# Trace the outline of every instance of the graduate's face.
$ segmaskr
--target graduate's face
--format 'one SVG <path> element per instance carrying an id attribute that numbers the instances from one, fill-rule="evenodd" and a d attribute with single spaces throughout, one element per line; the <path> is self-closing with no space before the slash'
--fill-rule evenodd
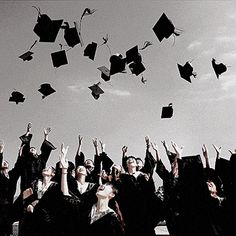
<path id="1" fill-rule="evenodd" d="M 9 167 L 9 163 L 5 160 L 3 160 L 1 168 L 4 169 L 8 169 Z"/>
<path id="2" fill-rule="evenodd" d="M 144 165 L 142 160 L 138 159 L 136 160 L 137 164 L 137 169 L 140 170 L 142 169 Z"/>
<path id="3" fill-rule="evenodd" d="M 99 186 L 96 194 L 98 198 L 108 198 L 110 199 L 115 196 L 114 195 L 113 191 L 112 186 L 108 184 L 103 184 L 105 185 L 101 185 Z"/>
<path id="4" fill-rule="evenodd" d="M 47 166 L 44 170 L 43 168 L 42 175 L 45 176 L 49 176 L 53 177 L 55 173 L 54 169 L 50 166 L 48 168 Z"/>
<path id="5" fill-rule="evenodd" d="M 137 165 L 136 159 L 134 158 L 129 158 L 127 161 L 127 165 L 128 169 L 130 167 L 136 167 Z"/>
<path id="6" fill-rule="evenodd" d="M 85 161 L 84 165 L 86 168 L 87 169 L 91 172 L 92 170 L 93 172 L 94 166 L 94 162 L 93 164 L 92 160 L 89 160 L 89 159 Z"/>
<path id="7" fill-rule="evenodd" d="M 29 152 L 34 155 L 38 154 L 37 153 L 37 150 L 33 147 L 31 147 Z"/>
<path id="8" fill-rule="evenodd" d="M 87 173 L 86 168 L 83 166 L 78 166 L 76 170 L 76 175 L 85 175 L 86 177 Z"/>

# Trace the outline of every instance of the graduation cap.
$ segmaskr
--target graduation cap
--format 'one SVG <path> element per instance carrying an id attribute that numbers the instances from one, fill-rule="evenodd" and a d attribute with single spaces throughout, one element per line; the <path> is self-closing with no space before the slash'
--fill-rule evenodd
<path id="1" fill-rule="evenodd" d="M 93 85 L 87 88 L 91 89 L 92 93 L 91 93 L 93 97 L 97 100 L 100 96 L 100 95 L 104 93 L 104 91 L 99 87 L 100 83 L 101 82 L 98 83 Z"/>
<path id="2" fill-rule="evenodd" d="M 18 57 L 24 60 L 22 61 L 29 61 L 33 59 L 32 55 L 35 54 L 33 52 L 29 51 L 26 52 Z"/>
<path id="3" fill-rule="evenodd" d="M 42 94 L 43 94 L 42 99 L 43 99 L 48 96 L 57 91 L 53 89 L 49 83 L 45 83 L 40 85 L 40 89 L 37 90 Z"/>
<path id="4" fill-rule="evenodd" d="M 181 78 L 182 78 L 191 83 L 191 79 L 190 77 L 192 76 L 196 77 L 196 74 L 193 70 L 193 68 L 191 64 L 189 63 L 191 62 L 186 62 L 184 66 L 183 66 L 179 64 L 177 64 Z"/>
<path id="5" fill-rule="evenodd" d="M 142 63 L 141 62 L 135 63 L 137 62 L 132 62 L 130 65 L 129 63 L 129 67 L 133 75 L 134 74 L 137 76 L 142 73 L 142 72 L 146 70 L 146 69 Z"/>
<path id="6" fill-rule="evenodd" d="M 17 105 L 19 102 L 23 103 L 25 99 L 23 94 L 17 91 L 14 91 L 11 93 L 11 97 L 9 99 L 10 102 L 15 102 Z"/>
<path id="7" fill-rule="evenodd" d="M 63 20 L 51 20 L 49 16 L 45 14 L 41 14 L 39 13 L 38 17 L 37 22 L 33 30 L 40 38 L 39 42 L 55 42 L 57 35 L 60 29 L 63 22 Z"/>
<path id="8" fill-rule="evenodd" d="M 80 43 L 80 39 L 76 26 L 71 28 L 69 26 L 68 22 L 64 22 L 65 25 L 60 28 L 63 28 L 64 30 L 64 38 L 68 45 L 68 46 L 73 47 L 78 44 Z"/>
<path id="9" fill-rule="evenodd" d="M 126 63 L 129 64 L 131 62 L 141 63 L 142 60 L 141 55 L 138 51 L 138 47 L 137 45 L 127 51 L 126 52 Z"/>
<path id="10" fill-rule="evenodd" d="M 117 55 L 112 55 L 110 58 L 110 75 L 113 75 L 117 73 L 121 73 L 125 71 L 126 62 L 126 58 L 123 58 L 121 54 L 115 54 Z"/>
<path id="11" fill-rule="evenodd" d="M 52 63 L 53 61 L 53 66 L 56 67 L 56 68 L 66 64 L 68 64 L 68 63 L 65 50 L 61 50 L 53 53 L 51 53 Z"/>
<path id="12" fill-rule="evenodd" d="M 216 64 L 215 60 L 216 59 L 212 58 L 212 65 L 215 72 L 217 78 L 219 78 L 219 74 L 220 75 L 223 73 L 227 71 L 227 69 L 226 65 L 222 63 Z"/>
<path id="13" fill-rule="evenodd" d="M 109 81 L 110 79 L 110 70 L 105 67 L 106 66 L 103 66 L 96 68 L 101 71 L 101 78 L 105 81 Z"/>
<path id="14" fill-rule="evenodd" d="M 177 36 L 181 35 L 180 34 L 180 32 L 177 32 L 174 25 L 173 24 L 168 18 L 165 13 L 163 13 L 155 25 L 154 24 L 153 30 L 160 42 L 165 38 L 167 39 L 168 38 L 173 34 Z"/>
<path id="15" fill-rule="evenodd" d="M 161 118 L 171 118 L 173 115 L 173 110 L 172 103 L 169 104 L 169 105 L 162 108 Z"/>
<path id="16" fill-rule="evenodd" d="M 94 60 L 97 47 L 97 43 L 93 42 L 89 44 L 88 44 L 86 48 L 84 50 L 84 56 L 88 56 L 91 60 Z"/>

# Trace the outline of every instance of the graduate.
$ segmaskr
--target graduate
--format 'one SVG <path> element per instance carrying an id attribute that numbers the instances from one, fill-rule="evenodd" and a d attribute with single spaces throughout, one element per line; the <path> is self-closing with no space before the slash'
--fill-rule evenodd
<path id="1" fill-rule="evenodd" d="M 81 235 L 94 236 L 100 235 L 101 236 L 107 235 L 112 236 L 120 236 L 124 233 L 121 222 L 119 220 L 117 215 L 114 210 L 109 207 L 110 200 L 114 198 L 116 193 L 116 190 L 112 184 L 108 183 L 102 185 L 97 189 L 96 194 L 97 198 L 96 202 L 87 205 L 85 210 L 83 203 L 81 206 L 79 198 L 74 198 L 70 195 L 67 183 L 67 177 L 66 179 L 68 165 L 68 161 L 66 159 L 66 155 L 69 147 L 65 148 L 62 144 L 61 151 L 60 159 L 62 170 L 62 179 L 61 188 L 62 192 L 65 196 L 69 197 L 69 202 L 75 206 L 78 210 L 79 218 L 83 223 L 83 227 L 80 221 L 78 221 L 78 230 L 76 233 Z"/>

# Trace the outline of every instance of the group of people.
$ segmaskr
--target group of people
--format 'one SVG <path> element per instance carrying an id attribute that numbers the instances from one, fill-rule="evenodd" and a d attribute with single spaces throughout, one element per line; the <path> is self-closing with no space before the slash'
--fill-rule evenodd
<path id="1" fill-rule="evenodd" d="M 0 142 L 0 236 L 9 236 L 12 232 L 12 223 L 19 220 L 19 236 L 71 236 L 75 235 L 84 236 L 155 236 L 155 228 L 158 223 L 165 220 L 170 235 L 176 236 L 199 235 L 216 236 L 233 235 L 236 231 L 236 171 L 236 151 L 231 153 L 231 158 L 227 160 L 221 157 L 221 147 L 214 146 L 216 153 L 215 169 L 210 167 L 207 148 L 204 144 L 202 148 L 203 163 L 200 155 L 190 156 L 182 156 L 183 148 L 172 142 L 173 152 L 169 149 L 166 142 L 162 142 L 170 164 L 170 171 L 165 166 L 160 157 L 157 145 L 150 141 L 149 137 L 145 136 L 146 154 L 144 159 L 128 155 L 128 146 L 122 146 L 122 161 L 121 165 L 114 163 L 105 151 L 105 144 L 95 138 L 93 144 L 95 151 L 94 159 L 86 159 L 82 149 L 83 137 L 78 136 L 78 148 L 76 152 L 74 163 L 67 160 L 68 146 L 61 145 L 59 156 L 60 161 L 54 167 L 46 165 L 51 153 L 56 148 L 48 139 L 51 128 L 44 129 L 44 137 L 40 154 L 30 144 L 32 137 L 31 131 L 32 125 L 29 123 L 25 134 L 20 137 L 21 141 L 17 159 L 13 168 L 9 171 L 9 163 L 3 158 L 4 142 Z M 163 186 L 156 189 L 153 178 L 155 171 L 163 181 Z M 20 179 L 20 194 L 16 197 L 16 188 L 18 179 Z"/>

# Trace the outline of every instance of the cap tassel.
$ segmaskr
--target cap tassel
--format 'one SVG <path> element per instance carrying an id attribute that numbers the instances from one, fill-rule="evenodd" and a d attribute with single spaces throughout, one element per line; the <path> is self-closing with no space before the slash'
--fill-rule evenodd
<path id="1" fill-rule="evenodd" d="M 141 50 L 143 50 L 149 46 L 153 45 L 153 43 L 149 41 L 145 41 L 142 48 L 138 49 Z"/>

